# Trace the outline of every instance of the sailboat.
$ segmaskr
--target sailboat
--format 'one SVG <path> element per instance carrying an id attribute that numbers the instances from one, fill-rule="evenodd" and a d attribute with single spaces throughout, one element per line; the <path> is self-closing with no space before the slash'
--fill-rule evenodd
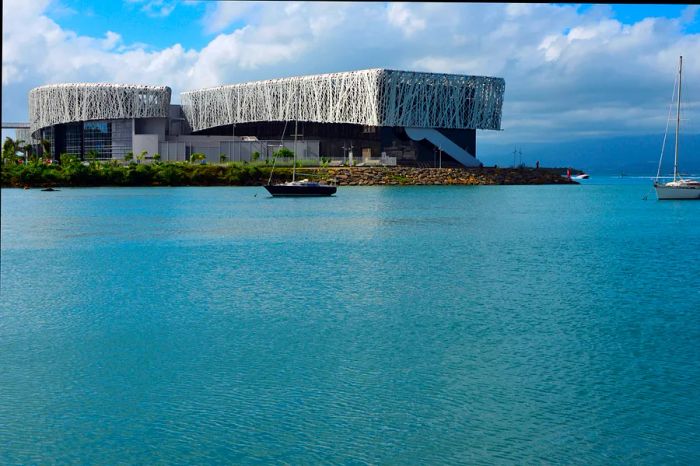
<path id="1" fill-rule="evenodd" d="M 678 86 L 675 139 L 675 151 L 673 181 L 663 183 L 659 181 L 661 166 L 661 162 L 663 158 L 663 146 L 656 178 L 654 184 L 658 200 L 675 200 L 700 199 L 700 181 L 682 178 L 679 174 L 678 167 L 678 142 L 680 126 L 680 113 L 682 81 L 682 55 L 679 62 Z M 665 144 L 666 135 L 664 138 L 664 146 Z"/>
<path id="2" fill-rule="evenodd" d="M 296 180 L 296 159 L 297 137 L 298 133 L 297 128 L 298 120 L 295 120 L 294 148 L 292 181 L 273 185 L 271 182 L 272 174 L 270 176 L 270 180 L 265 187 L 268 192 L 274 197 L 315 197 L 330 196 L 336 193 L 338 187 L 315 181 L 309 181 L 308 179 Z"/>

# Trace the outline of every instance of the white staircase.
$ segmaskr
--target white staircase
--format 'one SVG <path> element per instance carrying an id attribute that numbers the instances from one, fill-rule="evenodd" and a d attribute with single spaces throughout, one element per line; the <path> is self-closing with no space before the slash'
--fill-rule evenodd
<path id="1" fill-rule="evenodd" d="M 414 141 L 427 140 L 462 164 L 467 167 L 478 167 L 482 165 L 481 162 L 436 129 L 428 128 L 406 127 L 405 130 L 407 135 Z"/>

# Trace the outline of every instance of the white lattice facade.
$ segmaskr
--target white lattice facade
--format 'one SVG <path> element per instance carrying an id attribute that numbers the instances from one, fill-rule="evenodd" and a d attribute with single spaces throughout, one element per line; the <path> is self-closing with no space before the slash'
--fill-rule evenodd
<path id="1" fill-rule="evenodd" d="M 344 123 L 373 126 L 416 127 L 429 128 L 500 129 L 501 112 L 505 82 L 498 78 L 373 69 L 359 71 L 287 78 L 244 83 L 181 93 L 184 115 L 194 131 L 237 123 L 265 121 L 304 121 L 324 123 Z"/>
<path id="2" fill-rule="evenodd" d="M 33 133 L 42 128 L 58 124 L 85 121 L 161 117 L 167 117 L 171 94 L 170 88 L 166 86 L 152 86 L 94 83 L 76 83 L 72 84 L 56 84 L 43 86 L 32 89 L 29 94 L 29 106 L 30 126 Z"/>
<path id="3" fill-rule="evenodd" d="M 305 148 L 295 148 L 301 158 L 349 161 L 359 157 L 368 164 L 372 159 L 395 160 L 399 164 L 419 166 L 443 166 L 452 163 L 462 166 L 477 166 L 481 164 L 476 157 L 476 129 L 500 130 L 505 81 L 501 78 L 374 69 L 259 81 L 182 92 L 180 105 L 170 105 L 170 87 L 92 83 L 46 85 L 31 90 L 29 96 L 30 132 L 35 139 L 48 141 L 52 157 L 58 158 L 63 154 L 102 159 L 122 159 L 130 154 L 157 154 L 164 160 L 184 160 L 194 153 L 204 153 L 210 162 L 218 162 L 223 157 L 233 161 L 251 161 L 254 152 L 265 158 L 292 139 L 299 139 Z"/>

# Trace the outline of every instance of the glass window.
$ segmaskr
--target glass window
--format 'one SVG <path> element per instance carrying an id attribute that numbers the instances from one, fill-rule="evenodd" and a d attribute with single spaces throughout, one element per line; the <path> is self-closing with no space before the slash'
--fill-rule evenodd
<path id="1" fill-rule="evenodd" d="M 107 159 L 111 158 L 112 147 L 111 127 L 111 123 L 106 121 L 93 121 L 89 122 L 85 122 L 83 127 L 84 141 L 84 153 L 86 158 L 94 154 L 96 159 Z"/>
<path id="2" fill-rule="evenodd" d="M 46 158 L 52 158 L 55 150 L 54 137 L 54 127 L 50 126 L 41 130 L 40 137 L 41 141 L 42 140 L 48 141 L 49 145 L 49 155 L 42 152 L 42 156 Z M 43 152 L 43 146 L 42 149 Z"/>
<path id="3" fill-rule="evenodd" d="M 132 140 L 133 124 L 132 120 L 112 120 L 111 122 L 112 128 L 111 139 L 111 157 L 117 159 L 123 159 L 124 155 L 132 151 Z"/>
<path id="4" fill-rule="evenodd" d="M 132 150 L 132 120 L 110 120 L 106 121 L 95 121 L 85 122 L 83 127 L 84 147 L 85 158 L 91 151 L 95 151 L 97 160 L 112 159 L 122 159 L 124 155 Z"/>
<path id="5" fill-rule="evenodd" d="M 80 158 L 82 155 L 82 125 L 79 123 L 71 123 L 66 125 L 65 130 L 65 153 L 76 156 Z"/>

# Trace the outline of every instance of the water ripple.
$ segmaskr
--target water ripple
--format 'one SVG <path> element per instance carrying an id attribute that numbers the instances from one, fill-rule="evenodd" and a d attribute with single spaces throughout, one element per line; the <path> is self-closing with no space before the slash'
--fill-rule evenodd
<path id="1" fill-rule="evenodd" d="M 49 463 L 254 463 L 306 464 L 681 463 L 700 463 L 700 303 L 697 204 L 640 202 L 646 185 L 588 185 L 584 186 L 500 187 L 346 188 L 333 200 L 269 200 L 257 188 L 65 189 L 50 197 L 39 191 L 2 190 L 2 246 L 0 336 L 0 462 L 6 464 Z"/>

